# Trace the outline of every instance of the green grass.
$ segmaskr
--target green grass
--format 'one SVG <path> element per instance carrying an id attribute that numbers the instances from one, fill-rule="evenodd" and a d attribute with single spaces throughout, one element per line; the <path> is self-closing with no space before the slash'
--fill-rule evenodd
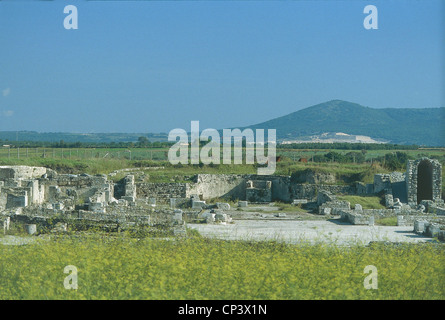
<path id="1" fill-rule="evenodd" d="M 375 222 L 377 225 L 390 226 L 397 226 L 397 217 L 384 217 L 386 218 L 377 219 Z"/>
<path id="2" fill-rule="evenodd" d="M 381 203 L 382 199 L 380 197 L 376 196 L 359 196 L 346 195 L 342 196 L 337 196 L 337 200 L 342 200 L 350 202 L 351 206 L 351 208 L 355 208 L 355 204 L 359 204 L 361 205 L 363 209 L 383 209 L 386 207 L 382 204 Z"/>
<path id="3" fill-rule="evenodd" d="M 275 204 L 278 208 L 278 212 L 291 213 L 305 213 L 309 212 L 307 210 L 303 209 L 301 204 L 296 205 L 280 202 L 276 202 Z"/>
<path id="4" fill-rule="evenodd" d="M 103 237 L 97 235 L 92 236 L 43 241 L 35 244 L 19 246 L 0 246 L 0 299 L 223 299 L 445 299 L 444 276 L 445 250 L 443 246 L 430 244 L 416 245 L 374 245 L 370 247 L 358 246 L 342 248 L 331 245 L 290 245 L 274 242 L 257 242 L 208 240 L 200 237 L 178 240 L 130 239 L 126 237 Z M 63 285 L 65 277 L 64 268 L 68 265 L 74 265 L 78 271 L 78 290 L 66 290 Z M 363 269 L 368 265 L 374 265 L 378 271 L 378 289 L 365 289 L 363 284 L 366 276 Z"/>

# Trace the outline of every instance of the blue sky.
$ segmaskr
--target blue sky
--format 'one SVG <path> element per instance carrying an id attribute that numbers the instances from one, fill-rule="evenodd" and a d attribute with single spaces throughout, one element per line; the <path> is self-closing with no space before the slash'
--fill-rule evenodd
<path id="1" fill-rule="evenodd" d="M 175 128 L 189 129 L 191 120 L 199 120 L 201 129 L 247 126 L 281 116 L 315 104 L 335 99 L 341 99 L 376 108 L 395 107 L 444 107 L 445 7 L 442 1 L 135 1 L 89 1 L 71 0 L 49 1 L 5 1 L 0 2 L 0 131 L 31 130 L 43 132 L 167 132 Z M 364 6 L 374 4 L 378 10 L 378 30 L 366 30 L 363 26 Z M 65 30 L 63 8 L 70 3 L 78 8 L 78 30 Z"/>

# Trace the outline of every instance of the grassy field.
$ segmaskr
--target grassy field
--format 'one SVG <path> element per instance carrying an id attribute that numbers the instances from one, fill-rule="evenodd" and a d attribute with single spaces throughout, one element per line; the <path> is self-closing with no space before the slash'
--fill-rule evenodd
<path id="1" fill-rule="evenodd" d="M 413 245 L 392 245 L 376 244 L 370 247 L 354 246 L 348 248 L 320 245 L 288 245 L 275 242 L 233 242 L 204 239 L 197 236 L 187 239 L 166 240 L 154 239 L 133 239 L 126 237 L 107 237 L 96 234 L 86 237 L 44 240 L 37 243 L 20 246 L 0 246 L 0 299 L 198 299 L 378 299 L 445 299 L 445 247 L 431 244 Z M 64 286 L 64 279 L 69 275 L 63 272 L 67 265 L 76 266 L 78 273 L 78 290 L 67 290 Z M 365 289 L 364 282 L 368 274 L 363 271 L 368 264 L 377 267 L 377 289 Z"/>
<path id="2" fill-rule="evenodd" d="M 164 167 L 164 170 L 145 170 L 146 182 L 189 182 L 191 177 L 199 173 L 222 174 L 257 174 L 257 165 L 246 164 L 238 165 L 233 164 L 187 165 L 171 165 L 167 159 L 168 148 L 145 148 L 122 149 L 114 148 L 92 149 L 87 148 L 81 149 L 65 149 L 57 148 L 53 149 L 35 148 L 21 148 L 17 157 L 17 149 L 0 148 L 0 165 L 19 165 L 42 166 L 50 168 L 60 173 L 67 173 L 78 174 L 82 173 L 95 174 L 106 174 L 124 168 L 159 167 Z M 292 175 L 309 169 L 320 172 L 324 172 L 335 175 L 336 180 L 335 184 L 347 184 L 359 181 L 372 184 L 375 173 L 388 173 L 394 171 L 386 168 L 380 163 L 376 162 L 359 163 L 313 162 L 303 163 L 298 161 L 298 154 L 306 152 L 312 153 L 329 152 L 329 150 L 286 150 L 277 150 L 277 154 L 291 152 L 276 164 L 275 175 Z M 415 158 L 426 156 L 435 157 L 445 164 L 445 153 L 443 149 L 419 149 L 417 150 L 403 150 Z M 367 156 L 375 157 L 383 155 L 394 150 L 368 150 Z M 442 165 L 442 188 L 445 193 L 445 165 Z M 350 150 L 334 150 L 338 152 L 345 153 Z M 119 175 L 111 179 L 114 180 L 124 177 Z"/>
<path id="3" fill-rule="evenodd" d="M 350 202 L 352 210 L 353 209 L 355 208 L 355 204 L 359 204 L 361 205 L 363 209 L 385 209 L 385 207 L 382 203 L 382 198 L 381 198 L 377 196 L 359 196 L 346 195 L 342 196 L 338 196 L 337 199 L 342 200 Z"/>
<path id="4" fill-rule="evenodd" d="M 169 148 L 166 147 L 152 148 L 41 148 L 16 148 L 0 147 L 0 160 L 12 159 L 14 160 L 38 158 L 49 159 L 68 159 L 75 160 L 98 159 L 141 160 L 164 161 L 168 160 L 168 154 Z M 364 155 L 366 161 L 370 162 L 389 153 L 395 153 L 399 151 L 405 153 L 410 157 L 414 159 L 424 157 L 430 157 L 445 161 L 445 148 L 423 148 L 425 149 L 403 150 L 367 150 Z M 360 152 L 359 150 L 323 149 L 276 149 L 277 156 L 283 156 L 297 162 L 300 158 L 305 158 L 311 161 L 312 157 L 316 155 L 323 155 L 331 151 L 334 151 L 344 155 L 351 152 Z M 223 148 L 220 149 L 222 159 Z M 245 155 L 245 149 L 243 149 L 243 158 Z"/>
<path id="5" fill-rule="evenodd" d="M 41 166 L 47 167 L 62 173 L 78 173 L 101 174 L 107 174 L 113 171 L 124 168 L 151 167 L 157 167 L 161 166 L 165 167 L 164 173 L 168 171 L 167 175 L 191 175 L 199 173 L 230 174 L 255 174 L 257 171 L 257 165 L 251 164 L 245 164 L 237 165 L 233 164 L 187 165 L 172 165 L 166 160 L 138 160 L 126 158 L 108 158 L 98 157 L 94 158 L 60 157 L 21 157 L 19 158 L 0 156 L 0 165 L 18 165 Z M 299 163 L 288 158 L 277 163 L 275 174 L 280 175 L 290 175 L 296 171 L 302 171 L 308 169 L 333 173 L 337 176 L 340 181 L 345 179 L 368 180 L 372 180 L 373 174 L 377 172 L 388 171 L 376 164 L 372 166 L 368 164 L 350 164 L 328 163 Z M 157 174 L 150 171 L 153 176 Z"/>

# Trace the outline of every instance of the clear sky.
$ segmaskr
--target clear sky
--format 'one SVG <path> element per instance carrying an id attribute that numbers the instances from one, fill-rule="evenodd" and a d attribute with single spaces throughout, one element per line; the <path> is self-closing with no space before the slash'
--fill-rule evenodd
<path id="1" fill-rule="evenodd" d="M 284 115 L 315 104 L 335 99 L 346 100 L 374 108 L 399 107 L 445 107 L 445 22 L 445 6 L 442 0 L 406 1 L 101 1 L 62 0 L 58 1 L 4 1 L 0 3 L 0 131 L 30 130 L 44 132 L 168 132 L 174 128 L 190 129 L 190 120 L 200 120 L 201 129 L 246 126 Z M 378 8 L 378 30 L 366 30 L 362 24 L 366 16 L 362 9 L 370 3 Z M 63 10 L 70 3 L 78 8 L 78 30 L 65 30 L 63 23 L 66 15 Z"/>

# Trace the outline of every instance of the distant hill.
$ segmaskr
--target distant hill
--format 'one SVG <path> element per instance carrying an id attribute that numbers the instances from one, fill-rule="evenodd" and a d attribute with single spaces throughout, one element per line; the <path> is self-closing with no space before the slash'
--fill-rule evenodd
<path id="1" fill-rule="evenodd" d="M 248 127 L 254 129 L 277 129 L 277 140 L 295 140 L 301 137 L 307 137 L 313 135 L 320 135 L 327 132 L 341 132 L 353 135 L 362 135 L 396 144 L 412 144 L 432 146 L 445 146 L 445 108 L 426 108 L 422 109 L 402 108 L 394 108 L 376 109 L 341 100 L 334 100 L 319 104 L 264 122 Z"/>
<path id="2" fill-rule="evenodd" d="M 445 108 L 427 108 L 423 109 L 401 108 L 394 108 L 376 109 L 341 100 L 334 100 L 315 105 L 265 122 L 247 127 L 254 129 L 277 129 L 277 141 L 304 140 L 323 137 L 328 133 L 342 133 L 353 136 L 366 136 L 378 141 L 383 141 L 394 144 L 437 146 L 445 146 Z M 71 133 L 49 132 L 43 133 L 31 131 L 0 131 L 0 141 L 39 141 L 58 142 L 62 140 L 67 143 L 80 142 L 92 143 L 129 142 L 137 142 L 139 137 L 143 136 L 152 142 L 168 140 L 168 133 Z"/>
<path id="3" fill-rule="evenodd" d="M 13 142 L 16 141 L 31 141 L 54 142 L 58 142 L 62 140 L 67 143 L 81 142 L 90 143 L 133 142 L 137 142 L 139 137 L 143 136 L 148 138 L 148 140 L 152 142 L 161 141 L 167 141 L 168 135 L 165 133 L 72 133 L 50 132 L 46 132 L 42 133 L 33 131 L 0 131 L 0 140 Z"/>

